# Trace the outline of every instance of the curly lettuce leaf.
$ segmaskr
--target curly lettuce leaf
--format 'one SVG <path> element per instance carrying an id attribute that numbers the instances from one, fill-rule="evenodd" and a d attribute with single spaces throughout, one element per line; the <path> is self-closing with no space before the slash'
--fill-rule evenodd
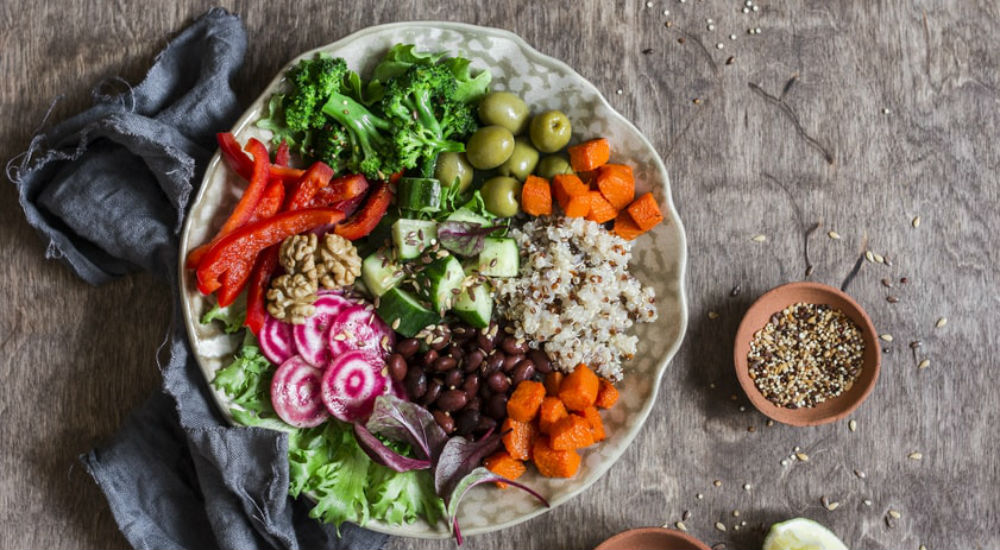
<path id="1" fill-rule="evenodd" d="M 433 525 L 443 517 L 445 511 L 444 501 L 435 494 L 432 477 L 427 470 L 413 470 L 402 473 L 395 472 L 383 466 L 374 464 L 370 476 L 370 485 L 367 493 L 371 503 L 372 515 L 393 524 L 410 523 L 421 517 Z"/>
<path id="2" fill-rule="evenodd" d="M 222 323 L 224 332 L 228 334 L 233 334 L 242 329 L 246 318 L 246 304 L 245 295 L 241 294 L 233 303 L 225 307 L 221 307 L 217 304 L 203 315 L 200 320 L 201 324 L 209 324 L 214 321 L 218 321 Z"/>
<path id="3" fill-rule="evenodd" d="M 445 60 L 441 63 L 450 70 L 456 79 L 456 100 L 465 103 L 477 101 L 485 95 L 492 78 L 491 72 L 487 68 L 479 72 L 476 76 L 472 76 L 470 71 L 471 61 L 462 57 L 452 57 Z"/>
<path id="4" fill-rule="evenodd" d="M 250 425 L 257 425 L 243 420 L 252 421 L 254 416 L 260 419 L 276 419 L 270 398 L 270 387 L 275 367 L 261 352 L 255 337 L 247 331 L 242 345 L 229 365 L 217 371 L 211 383 L 217 388 L 224 392 L 234 403 L 253 416 L 240 414 L 243 423 Z"/>
<path id="5" fill-rule="evenodd" d="M 374 464 L 360 448 L 352 433 L 335 422 L 329 422 L 324 427 L 324 444 L 319 445 L 310 452 L 319 455 L 308 456 L 306 464 L 314 466 L 311 470 L 305 487 L 317 500 L 316 504 L 310 512 L 309 516 L 331 524 L 338 528 L 346 520 L 363 526 L 372 515 L 365 490 L 368 485 L 369 470 Z"/>
<path id="6" fill-rule="evenodd" d="M 372 81 L 386 82 L 404 73 L 413 65 L 434 65 L 444 56 L 446 52 L 417 52 L 415 44 L 395 44 L 387 53 L 374 69 L 372 75 Z"/>

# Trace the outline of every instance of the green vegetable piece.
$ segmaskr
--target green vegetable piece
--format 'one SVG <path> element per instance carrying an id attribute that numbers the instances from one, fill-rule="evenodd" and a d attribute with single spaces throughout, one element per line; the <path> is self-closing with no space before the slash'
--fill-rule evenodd
<path id="1" fill-rule="evenodd" d="M 246 319 L 246 304 L 245 293 L 242 293 L 233 303 L 226 307 L 221 307 L 217 304 L 203 315 L 200 320 L 201 324 L 207 325 L 214 321 L 218 321 L 222 323 L 224 332 L 228 334 L 232 334 L 237 332 L 242 329 Z"/>
<path id="2" fill-rule="evenodd" d="M 437 222 L 426 220 L 408 219 L 404 218 L 396 221 L 392 227 L 392 237 L 398 259 L 407 260 L 417 258 L 430 244 L 437 237 Z"/>
<path id="3" fill-rule="evenodd" d="M 481 190 L 486 207 L 492 214 L 501 217 L 511 217 L 519 213 L 519 199 L 521 192 L 521 183 L 511 177 L 500 176 L 489 179 L 485 182 Z"/>
<path id="4" fill-rule="evenodd" d="M 470 164 L 475 168 L 481 170 L 487 170 L 499 167 L 510 157 L 514 149 L 514 138 L 512 133 L 504 127 L 495 125 L 479 128 L 470 138 L 466 146 L 466 156 Z"/>
<path id="5" fill-rule="evenodd" d="M 434 177 L 438 179 L 443 186 L 449 187 L 458 184 L 458 193 L 463 193 L 472 185 L 474 174 L 474 169 L 468 162 L 464 153 L 446 152 L 439 155 L 436 163 Z"/>
<path id="6" fill-rule="evenodd" d="M 416 212 L 434 213 L 441 210 L 442 202 L 442 184 L 436 178 L 401 178 L 397 185 L 397 204 L 401 209 Z"/>
<path id="7" fill-rule="evenodd" d="M 504 91 L 497 91 L 487 94 L 480 102 L 478 108 L 479 118 L 484 125 L 498 125 L 507 129 L 516 136 L 524 132 L 527 127 L 529 119 L 529 109 L 523 100 L 515 94 Z"/>
<path id="8" fill-rule="evenodd" d="M 361 275 L 366 288 L 374 296 L 381 296 L 390 289 L 396 286 L 402 281 L 404 274 L 399 264 L 385 251 L 379 250 L 368 256 L 362 263 Z"/>
<path id="9" fill-rule="evenodd" d="M 486 284 L 478 284 L 463 290 L 454 303 L 453 310 L 458 317 L 473 327 L 482 328 L 489 326 L 492 314 L 494 301 L 492 293 Z"/>
<path id="10" fill-rule="evenodd" d="M 515 143 L 513 151 L 510 157 L 500 166 L 498 170 L 501 175 L 513 177 L 522 182 L 534 171 L 539 161 L 539 153 L 531 144 L 529 139 L 521 137 L 515 139 Z"/>
<path id="11" fill-rule="evenodd" d="M 542 113 L 533 117 L 530 127 L 531 141 L 539 151 L 546 153 L 553 153 L 565 147 L 571 139 L 572 129 L 569 118 L 562 111 L 553 110 Z"/>
<path id="12" fill-rule="evenodd" d="M 440 322 L 440 317 L 433 311 L 426 307 L 412 294 L 397 287 L 389 290 L 381 297 L 377 313 L 379 317 L 396 331 L 407 337 L 413 337 L 421 330 L 426 327 Z"/>
<path id="13" fill-rule="evenodd" d="M 519 274 L 519 254 L 516 242 L 511 238 L 503 238 L 487 237 L 483 249 L 479 256 L 478 267 L 480 274 L 490 277 L 513 277 Z"/>

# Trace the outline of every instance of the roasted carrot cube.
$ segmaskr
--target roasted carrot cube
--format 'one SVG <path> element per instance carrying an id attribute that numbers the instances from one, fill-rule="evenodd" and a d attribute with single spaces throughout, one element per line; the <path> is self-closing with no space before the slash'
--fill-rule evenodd
<path id="1" fill-rule="evenodd" d="M 615 220 L 614 227 L 613 229 L 615 234 L 626 240 L 633 240 L 637 237 L 645 232 L 633 221 L 628 211 L 626 210 L 621 210 Z"/>
<path id="2" fill-rule="evenodd" d="M 599 385 L 599 378 L 586 365 L 581 363 L 575 370 L 564 378 L 560 386 L 559 396 L 569 411 L 581 411 L 595 403 Z"/>
<path id="3" fill-rule="evenodd" d="M 556 450 L 573 450 L 586 447 L 592 445 L 594 441 L 591 424 L 585 418 L 576 414 L 571 414 L 558 421 L 552 428 L 552 432 L 550 436 L 550 446 Z"/>
<path id="4" fill-rule="evenodd" d="M 647 231 L 658 224 L 662 222 L 664 218 L 655 199 L 651 193 L 646 193 L 637 199 L 627 207 L 627 209 L 632 219 L 641 230 Z"/>
<path id="5" fill-rule="evenodd" d="M 585 219 L 599 223 L 604 223 L 614 219 L 618 214 L 618 210 L 613 207 L 603 196 L 600 192 L 596 191 L 589 192 L 590 200 L 590 210 Z"/>
<path id="6" fill-rule="evenodd" d="M 560 420 L 569 415 L 565 406 L 558 397 L 545 397 L 541 405 L 538 418 L 539 422 L 539 430 L 545 434 L 550 434 L 550 429 Z"/>
<path id="7" fill-rule="evenodd" d="M 607 380 L 603 378 L 599 380 L 599 385 L 598 394 L 595 403 L 596 406 L 604 409 L 610 409 L 618 400 L 619 394 L 616 388 Z"/>
<path id="8" fill-rule="evenodd" d="M 533 424 L 519 421 L 508 418 L 501 425 L 502 442 L 505 448 L 511 457 L 520 460 L 528 460 L 531 456 L 532 443 L 537 436 L 537 429 Z"/>
<path id="9" fill-rule="evenodd" d="M 540 406 L 545 396 L 545 389 L 542 383 L 527 380 L 518 384 L 515 390 L 509 399 L 507 405 L 507 412 L 509 417 L 520 422 L 530 422 L 538 412 Z"/>
<path id="10" fill-rule="evenodd" d="M 540 435 L 533 446 L 533 460 L 536 467 L 543 476 L 566 478 L 573 477 L 579 469 L 581 458 L 579 454 L 571 450 L 556 450 L 551 447 L 546 437 Z"/>
<path id="11" fill-rule="evenodd" d="M 597 442 L 605 439 L 606 435 L 602 419 L 598 411 L 595 407 L 587 407 L 582 413 L 584 418 L 586 419 L 590 426 L 594 441 Z"/>
<path id="12" fill-rule="evenodd" d="M 553 370 L 553 371 L 546 375 L 544 380 L 544 384 L 547 396 L 558 396 L 560 385 L 565 376 L 562 372 Z"/>
<path id="13" fill-rule="evenodd" d="M 526 471 L 526 467 L 523 462 L 514 458 L 506 451 L 500 450 L 483 460 L 483 464 L 487 469 L 494 473 L 510 480 L 515 480 L 521 476 Z M 508 484 L 501 482 L 495 484 L 500 488 L 506 488 Z"/>

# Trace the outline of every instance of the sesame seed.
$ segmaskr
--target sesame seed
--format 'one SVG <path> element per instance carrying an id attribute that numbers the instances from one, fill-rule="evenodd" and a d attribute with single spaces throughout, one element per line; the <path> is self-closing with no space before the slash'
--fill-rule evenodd
<path id="1" fill-rule="evenodd" d="M 716 487 L 720 487 L 722 484 L 721 480 L 715 480 L 714 482 L 713 480 L 713 485 Z"/>
<path id="2" fill-rule="evenodd" d="M 623 93 L 623 89 L 620 88 L 616 90 L 616 94 L 618 95 L 622 95 Z"/>
<path id="3" fill-rule="evenodd" d="M 841 236 L 835 231 L 828 231 L 828 236 L 830 239 L 839 240 L 841 239 Z"/>
<path id="4" fill-rule="evenodd" d="M 710 31 L 714 31 L 716 27 L 715 26 L 714 24 L 708 24 L 707 26 L 707 30 Z"/>
<path id="5" fill-rule="evenodd" d="M 924 359 L 918 364 L 918 368 L 921 369 L 927 368 L 930 364 L 930 360 L 928 359 Z"/>
<path id="6" fill-rule="evenodd" d="M 892 335 L 887 333 L 883 334 L 882 333 L 879 337 L 884 341 L 888 342 L 892 342 L 894 339 Z"/>
<path id="7" fill-rule="evenodd" d="M 732 513 L 733 517 L 739 517 L 740 515 L 740 511 L 738 510 L 733 510 Z"/>
<path id="8" fill-rule="evenodd" d="M 866 498 L 867 499 L 863 499 L 862 503 L 866 506 L 870 507 L 873 504 L 871 500 Z"/>
<path id="9" fill-rule="evenodd" d="M 749 491 L 752 487 L 751 484 L 747 483 L 746 482 L 743 486 L 743 490 L 745 491 Z"/>
<path id="10" fill-rule="evenodd" d="M 940 317 L 935 324 L 935 328 L 940 328 L 944 327 L 947 323 L 947 318 L 943 317 Z"/>
<path id="11" fill-rule="evenodd" d="M 719 318 L 719 314 L 717 312 L 713 311 L 709 311 L 707 314 L 708 318 L 712 320 L 717 319 Z"/>
<path id="12" fill-rule="evenodd" d="M 725 532 L 727 529 L 725 525 L 721 522 L 716 522 L 715 524 L 715 528 L 720 531 Z"/>
<path id="13" fill-rule="evenodd" d="M 681 521 L 676 521 L 675 526 L 678 530 L 686 532 L 688 530 L 685 524 Z"/>
<path id="14" fill-rule="evenodd" d="M 857 428 L 857 424 L 856 420 L 850 420 L 848 424 L 849 429 L 851 432 L 855 432 Z"/>
<path id="15" fill-rule="evenodd" d="M 696 496 L 697 499 L 700 500 L 704 498 L 704 495 L 702 493 L 698 493 Z"/>
<path id="16" fill-rule="evenodd" d="M 759 10 L 759 6 L 757 5 L 755 5 L 751 8 L 753 12 L 758 12 Z"/>
<path id="17" fill-rule="evenodd" d="M 720 50 L 724 48 L 724 44 L 720 42 L 716 44 L 716 48 Z"/>
<path id="18" fill-rule="evenodd" d="M 900 519 L 902 515 L 899 511 L 892 509 L 888 510 L 888 515 L 894 519 Z"/>
<path id="19" fill-rule="evenodd" d="M 808 462 L 810 457 L 806 454 L 801 452 L 796 452 L 795 456 L 799 461 L 804 462 Z"/>
<path id="20" fill-rule="evenodd" d="M 766 236 L 762 234 L 759 234 L 752 237 L 751 240 L 755 242 L 763 242 L 767 240 Z"/>
<path id="21" fill-rule="evenodd" d="M 737 36 L 736 34 L 730 34 L 729 37 L 730 40 L 736 40 Z"/>
<path id="22" fill-rule="evenodd" d="M 908 455 L 908 459 L 917 461 L 922 460 L 923 456 L 922 453 L 918 452 L 914 451 L 916 452 L 912 452 Z"/>
<path id="23" fill-rule="evenodd" d="M 912 219 L 911 223 L 912 227 L 916 229 L 920 226 L 921 221 L 921 217 L 920 216 L 916 216 Z"/>
<path id="24" fill-rule="evenodd" d="M 866 473 L 863 471 L 856 469 L 855 468 L 854 473 L 859 479 L 866 479 Z"/>

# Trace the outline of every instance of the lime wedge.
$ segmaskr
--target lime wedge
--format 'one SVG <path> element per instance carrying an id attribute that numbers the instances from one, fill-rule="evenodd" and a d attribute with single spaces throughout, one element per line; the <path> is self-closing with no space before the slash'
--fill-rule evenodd
<path id="1" fill-rule="evenodd" d="M 804 518 L 796 518 L 772 525 L 763 545 L 763 550 L 848 550 L 847 546 L 832 532 L 822 525 L 812 520 Z"/>

